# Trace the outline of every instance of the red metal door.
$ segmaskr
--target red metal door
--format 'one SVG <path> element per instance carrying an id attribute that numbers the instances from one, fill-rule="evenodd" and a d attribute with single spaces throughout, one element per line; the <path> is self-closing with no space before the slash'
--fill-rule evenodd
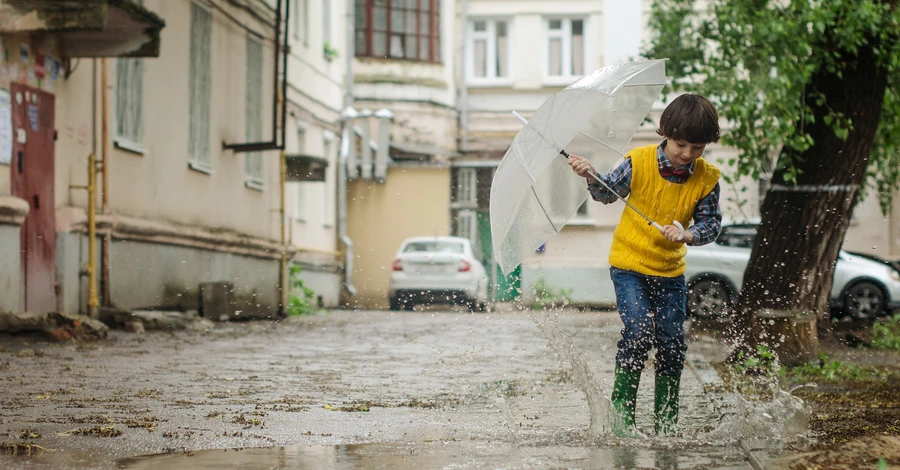
<path id="1" fill-rule="evenodd" d="M 23 287 L 25 310 L 31 312 L 47 312 L 56 310 L 55 206 L 54 187 L 54 117 L 55 101 L 53 95 L 18 83 L 11 83 L 11 93 L 14 140 L 11 167 L 11 193 L 27 201 L 31 207 L 21 229 L 22 269 L 24 283 Z"/>

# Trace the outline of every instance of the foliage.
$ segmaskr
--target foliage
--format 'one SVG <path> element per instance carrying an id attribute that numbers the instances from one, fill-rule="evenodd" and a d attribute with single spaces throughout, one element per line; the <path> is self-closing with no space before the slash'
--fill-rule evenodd
<path id="1" fill-rule="evenodd" d="M 871 367 L 865 368 L 855 364 L 849 363 L 842 363 L 837 360 L 829 360 L 825 354 L 820 353 L 820 359 L 818 363 L 796 367 L 791 370 L 792 375 L 801 380 L 810 380 L 817 379 L 829 382 L 841 380 L 855 381 L 876 380 L 886 380 L 890 373 L 886 371 L 876 369 Z"/>
<path id="2" fill-rule="evenodd" d="M 871 344 L 874 349 L 878 349 L 900 351 L 900 314 L 896 314 L 889 320 L 882 322 L 875 322 L 872 327 L 872 340 Z"/>
<path id="3" fill-rule="evenodd" d="M 310 315 L 316 313 L 317 309 L 315 299 L 315 292 L 305 285 L 300 275 L 302 270 L 300 266 L 292 264 L 289 269 L 289 296 L 287 308 L 287 315 L 291 316 Z"/>
<path id="4" fill-rule="evenodd" d="M 548 285 L 545 279 L 542 276 L 535 284 L 535 307 L 540 308 L 562 306 L 567 305 L 571 300 L 571 294 L 572 290 L 568 288 L 558 289 L 554 289 Z"/>
<path id="5" fill-rule="evenodd" d="M 329 61 L 339 57 L 339 53 L 330 43 L 326 41 L 323 45 L 323 56 Z"/>
<path id="6" fill-rule="evenodd" d="M 813 140 L 805 125 L 823 121 L 840 139 L 846 139 L 853 126 L 852 119 L 831 108 L 824 91 L 812 88 L 813 76 L 825 73 L 841 77 L 842 72 L 860 50 L 871 50 L 888 73 L 888 83 L 897 83 L 900 76 L 900 12 L 895 2 L 884 0 L 711 0 L 707 11 L 700 11 L 695 0 L 653 0 L 649 24 L 655 35 L 643 55 L 653 58 L 668 58 L 667 70 L 672 77 L 673 90 L 705 94 L 716 104 L 721 116 L 735 125 L 728 134 L 722 136 L 722 143 L 739 149 L 738 159 L 728 163 L 737 167 L 735 177 L 749 175 L 755 178 L 772 170 L 773 158 L 777 155 L 777 169 L 786 183 L 796 183 L 804 164 L 801 154 L 812 146 Z M 890 85 L 884 98 L 880 123 L 867 169 L 867 183 L 878 191 L 882 208 L 886 214 L 900 180 L 900 98 Z"/>
<path id="7" fill-rule="evenodd" d="M 777 361 L 775 354 L 766 345 L 757 345 L 756 353 L 745 356 L 742 350 L 738 355 L 738 361 L 729 366 L 731 373 L 735 375 L 749 375 L 770 378 L 776 377 L 781 369 Z"/>

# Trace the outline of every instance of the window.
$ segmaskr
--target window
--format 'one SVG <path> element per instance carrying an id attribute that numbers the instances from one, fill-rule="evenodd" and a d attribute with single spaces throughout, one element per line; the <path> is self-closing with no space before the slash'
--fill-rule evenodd
<path id="1" fill-rule="evenodd" d="M 569 79 L 581 76 L 584 72 L 584 19 L 548 19 L 546 23 L 547 30 L 546 35 L 546 52 L 545 73 L 547 78 L 564 78 Z"/>
<path id="2" fill-rule="evenodd" d="M 141 146 L 143 136 L 142 109 L 142 95 L 143 61 L 138 59 L 117 59 L 116 69 L 116 145 L 125 148 L 137 151 L 142 151 Z"/>
<path id="3" fill-rule="evenodd" d="M 471 32 L 468 46 L 469 66 L 469 79 L 475 82 L 509 78 L 509 69 L 510 53 L 506 21 L 484 20 L 477 20 L 470 23 Z"/>
<path id="4" fill-rule="evenodd" d="M 468 209 L 466 210 L 461 210 L 457 212 L 456 229 L 457 229 L 456 234 L 457 236 L 469 239 L 472 244 L 476 243 L 477 235 L 477 218 L 475 210 Z"/>
<path id="5" fill-rule="evenodd" d="M 252 36 L 247 36 L 246 47 L 246 101 L 245 105 L 246 135 L 247 142 L 259 142 L 262 138 L 263 107 L 262 96 L 262 89 L 263 47 L 261 41 Z M 263 164 L 261 152 L 246 152 L 245 157 L 245 183 L 248 187 L 261 190 L 263 186 Z"/>
<path id="6" fill-rule="evenodd" d="M 476 168 L 462 168 L 458 170 L 456 193 L 456 202 L 466 206 L 477 207 L 477 191 Z"/>
<path id="7" fill-rule="evenodd" d="M 439 0 L 355 0 L 356 50 L 356 55 L 361 56 L 415 60 L 429 62 L 440 62 L 440 48 L 439 27 L 440 23 Z"/>
<path id="8" fill-rule="evenodd" d="M 210 58 L 212 19 L 212 13 L 196 3 L 191 3 L 191 10 L 189 86 L 190 90 L 189 119 L 189 151 L 190 167 L 207 172 L 211 171 L 210 150 L 210 111 L 211 89 L 211 62 Z"/>

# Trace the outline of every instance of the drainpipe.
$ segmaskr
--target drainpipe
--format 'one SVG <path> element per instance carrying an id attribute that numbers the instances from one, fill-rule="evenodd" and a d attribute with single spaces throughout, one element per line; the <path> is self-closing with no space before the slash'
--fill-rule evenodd
<path id="1" fill-rule="evenodd" d="M 470 29 L 468 25 L 467 0 L 461 0 L 462 45 L 461 48 L 459 103 L 459 116 L 458 121 L 460 137 L 459 143 L 460 153 L 464 154 L 468 152 L 468 98 L 467 75 L 468 71 L 467 64 L 467 51 Z"/>
<path id="2" fill-rule="evenodd" d="M 98 309 L 99 305 L 97 292 L 96 271 L 96 164 L 96 158 L 93 152 L 88 156 L 88 181 L 87 185 L 88 197 L 87 220 L 88 218 L 88 260 L 86 269 L 88 277 L 88 316 L 96 320 L 99 316 Z"/>
<path id="3" fill-rule="evenodd" d="M 338 237 L 344 247 L 344 283 L 346 291 L 352 296 L 358 291 L 352 283 L 353 249 L 353 242 L 347 234 L 347 195 L 348 191 L 347 176 L 347 168 L 348 156 L 354 135 L 353 130 L 353 119 L 359 114 L 352 107 L 348 106 L 342 112 L 343 123 L 337 181 L 338 185 Z"/>
<path id="4" fill-rule="evenodd" d="M 109 179 L 108 164 L 109 141 L 108 84 L 108 75 L 107 58 L 101 58 L 101 135 L 102 155 L 100 167 L 102 174 L 102 200 L 101 213 L 109 214 L 109 188 L 108 183 Z M 110 287 L 110 233 L 108 229 L 102 238 L 101 253 L 101 297 L 103 306 L 112 306 Z"/>
<path id="5" fill-rule="evenodd" d="M 287 312 L 288 281 L 286 243 L 286 224 L 285 209 L 286 169 L 285 151 L 283 150 L 279 154 L 280 178 L 280 204 L 279 208 L 280 220 L 280 244 L 281 248 L 279 284 L 279 316 L 286 316 Z"/>
<path id="6" fill-rule="evenodd" d="M 347 163 L 353 137 L 353 120 L 358 114 L 352 106 L 354 102 L 353 89 L 354 80 L 353 71 L 353 61 L 355 57 L 355 21 L 354 2 L 346 2 L 347 8 L 347 26 L 345 64 L 346 71 L 345 82 L 345 107 L 341 115 L 343 122 L 337 179 L 338 187 L 338 237 L 344 248 L 344 286 L 349 295 L 355 295 L 357 290 L 352 283 L 353 249 L 353 242 L 347 234 L 347 195 L 348 189 L 347 178 L 348 172 Z"/>

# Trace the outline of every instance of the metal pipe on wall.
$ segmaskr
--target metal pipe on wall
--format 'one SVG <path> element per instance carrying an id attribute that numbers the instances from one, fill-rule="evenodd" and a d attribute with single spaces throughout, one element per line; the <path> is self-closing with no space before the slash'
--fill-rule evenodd
<path id="1" fill-rule="evenodd" d="M 347 1 L 347 27 L 345 63 L 346 70 L 345 87 L 345 107 L 342 113 L 343 124 L 337 173 L 338 199 L 338 240 L 343 245 L 344 259 L 344 286 L 349 295 L 355 295 L 357 290 L 352 283 L 353 251 L 354 244 L 347 231 L 347 223 L 348 161 L 350 152 L 353 147 L 353 119 L 357 113 L 352 107 L 354 102 L 353 87 L 354 83 L 353 68 L 353 63 L 355 56 L 355 23 L 354 2 Z"/>
<path id="2" fill-rule="evenodd" d="M 284 316 L 287 314 L 287 301 L 289 288 L 288 283 L 287 258 L 286 245 L 286 222 L 285 199 L 285 194 L 287 174 L 286 163 L 286 153 L 283 149 L 279 155 L 279 171 L 280 201 L 279 205 L 280 225 L 280 242 L 281 250 L 279 284 L 279 315 Z"/>
<path id="3" fill-rule="evenodd" d="M 102 155 L 100 167 L 102 174 L 102 203 L 101 210 L 103 214 L 109 214 L 109 173 L 108 169 L 109 155 L 109 138 L 108 69 L 107 58 L 101 58 L 101 135 Z M 110 234 L 108 230 L 103 237 L 101 247 L 101 297 L 103 306 L 111 306 L 110 271 Z"/>
<path id="4" fill-rule="evenodd" d="M 88 181 L 87 185 L 88 197 L 87 220 L 88 218 L 88 260 L 86 269 L 88 277 L 88 316 L 95 319 L 99 316 L 98 309 L 99 305 L 97 293 L 96 272 L 96 160 L 95 153 L 91 153 L 88 158 Z"/>
<path id="5" fill-rule="evenodd" d="M 468 72 L 467 61 L 467 53 L 469 38 L 469 31 L 467 5 L 467 0 L 461 0 L 462 43 L 461 48 L 459 103 L 459 125 L 460 141 L 459 139 L 460 152 L 464 154 L 468 152 L 468 95 L 467 76 Z"/>

